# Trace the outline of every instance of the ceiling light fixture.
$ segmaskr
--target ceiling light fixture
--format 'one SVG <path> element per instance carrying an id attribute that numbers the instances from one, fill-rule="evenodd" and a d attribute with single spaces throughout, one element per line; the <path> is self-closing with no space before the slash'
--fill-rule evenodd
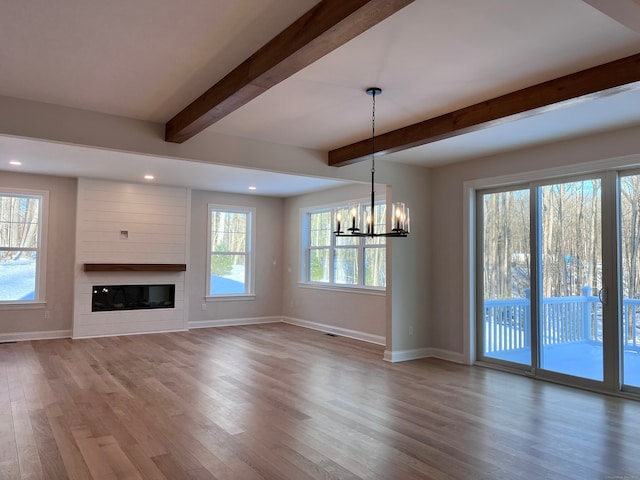
<path id="1" fill-rule="evenodd" d="M 258 189 L 257 188 L 256 186 L 255 186 L 249 186 L 248 189 L 253 191 Z"/>
<path id="2" fill-rule="evenodd" d="M 375 102 L 376 96 L 381 94 L 382 90 L 376 86 L 366 89 L 366 93 L 372 97 L 372 127 L 371 146 L 372 144 L 371 157 L 372 164 L 371 173 L 371 202 L 369 207 L 365 207 L 365 213 L 364 217 L 366 225 L 365 231 L 360 229 L 361 223 L 360 215 L 361 205 L 354 205 L 349 211 L 349 228 L 342 230 L 342 213 L 339 209 L 335 214 L 337 228 L 333 233 L 338 237 L 346 236 L 357 237 L 406 237 L 410 232 L 410 214 L 409 209 L 403 202 L 398 202 L 392 205 L 391 216 L 391 224 L 392 228 L 390 232 L 376 232 L 375 199 Z M 384 222 L 384 215 L 382 219 Z"/>
<path id="3" fill-rule="evenodd" d="M 22 162 L 16 160 L 13 160 L 9 161 L 10 166 L 11 165 L 18 166 L 22 165 Z"/>
<path id="4" fill-rule="evenodd" d="M 153 175 L 149 174 L 145 175 L 144 174 L 144 179 L 147 180 L 153 180 L 155 177 Z"/>

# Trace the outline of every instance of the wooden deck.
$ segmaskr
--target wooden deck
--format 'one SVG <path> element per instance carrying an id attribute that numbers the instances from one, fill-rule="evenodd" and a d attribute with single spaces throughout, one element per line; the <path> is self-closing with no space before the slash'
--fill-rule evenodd
<path id="1" fill-rule="evenodd" d="M 597 479 L 640 479 L 640 402 L 586 392 L 479 367 L 468 367 L 431 359 L 390 365 L 382 360 L 382 348 L 289 325 L 277 324 L 98 339 L 37 341 L 0 345 L 0 479 L 236 479 L 374 479 Z"/>
<path id="2" fill-rule="evenodd" d="M 545 346 L 542 367 L 548 370 L 598 381 L 603 381 L 603 353 L 602 344 L 595 342 L 584 341 L 564 344 Z M 626 349 L 623 353 L 624 384 L 635 387 L 640 387 L 640 352 L 636 349 Z M 531 365 L 531 350 L 523 347 L 522 349 L 506 350 L 489 354 L 488 357 L 524 365 Z"/>

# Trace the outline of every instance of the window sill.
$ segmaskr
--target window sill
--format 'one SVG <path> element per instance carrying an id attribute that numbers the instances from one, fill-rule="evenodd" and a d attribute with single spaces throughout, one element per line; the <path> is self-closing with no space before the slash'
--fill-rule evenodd
<path id="1" fill-rule="evenodd" d="M 357 294 L 380 296 L 386 296 L 386 289 L 380 288 L 366 287 L 343 285 L 300 282 L 297 285 L 302 288 L 321 290 L 338 292 L 342 293 Z"/>
<path id="2" fill-rule="evenodd" d="M 229 301 L 238 301 L 255 300 L 255 294 L 250 294 L 246 295 L 230 295 L 210 296 L 206 296 L 205 299 L 206 302 Z"/>
<path id="3" fill-rule="evenodd" d="M 7 301 L 5 302 L 0 302 L 0 310 L 16 310 L 39 309 L 44 309 L 46 306 L 46 302 L 42 301 L 32 302 L 21 302 L 17 301 L 15 302 Z"/>

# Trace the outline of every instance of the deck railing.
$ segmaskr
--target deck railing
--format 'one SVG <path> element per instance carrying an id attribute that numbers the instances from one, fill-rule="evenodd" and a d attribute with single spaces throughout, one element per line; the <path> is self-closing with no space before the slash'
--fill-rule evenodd
<path id="1" fill-rule="evenodd" d="M 592 294 L 592 287 L 583 287 L 581 296 L 543 298 L 540 330 L 542 345 L 548 345 L 586 341 L 602 342 L 602 305 L 598 297 Z M 531 346 L 531 332 L 530 299 L 527 290 L 527 297 L 496 300 L 485 300 L 484 305 L 485 332 L 484 341 L 485 353 L 526 348 Z M 623 312 L 622 339 L 626 349 L 640 349 L 640 299 L 623 298 Z"/>

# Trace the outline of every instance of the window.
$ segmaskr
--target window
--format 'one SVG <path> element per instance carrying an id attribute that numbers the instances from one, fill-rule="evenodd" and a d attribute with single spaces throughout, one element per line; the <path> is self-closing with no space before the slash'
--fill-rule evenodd
<path id="1" fill-rule="evenodd" d="M 208 241 L 209 251 L 209 256 L 207 276 L 207 296 L 215 297 L 236 296 L 245 296 L 253 294 L 253 262 L 252 255 L 255 209 L 213 205 L 209 205 L 209 237 Z"/>
<path id="2" fill-rule="evenodd" d="M 45 231 L 43 217 L 44 205 L 46 197 L 45 193 L 20 192 L 3 190 L 0 194 L 0 302 L 15 303 L 31 303 L 44 301 L 44 235 Z"/>
<path id="3" fill-rule="evenodd" d="M 355 207 L 358 212 L 358 227 L 363 229 L 366 208 L 361 205 L 352 206 L 342 205 L 338 207 L 307 210 L 303 214 L 303 238 L 304 258 L 302 279 L 307 283 L 384 289 L 386 285 L 386 243 L 384 237 L 369 238 L 365 237 L 335 237 L 336 214 L 340 213 L 342 218 L 350 218 L 349 212 Z M 375 204 L 375 226 L 381 230 L 385 229 L 385 219 L 386 205 L 383 199 Z"/>

